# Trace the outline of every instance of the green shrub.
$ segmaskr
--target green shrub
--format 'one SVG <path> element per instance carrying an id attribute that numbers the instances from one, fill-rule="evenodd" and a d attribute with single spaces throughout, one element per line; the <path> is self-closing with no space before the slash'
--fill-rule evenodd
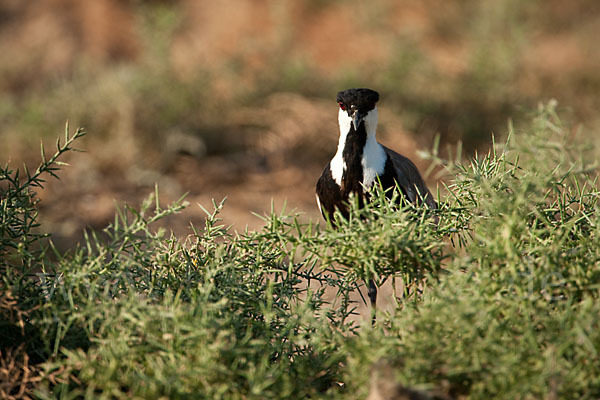
<path id="1" fill-rule="evenodd" d="M 39 397 L 140 398 L 366 398 L 372 370 L 386 363 L 399 383 L 417 388 L 434 389 L 465 398 L 597 398 L 600 394 L 598 302 L 600 248 L 598 226 L 599 193 L 584 155 L 586 150 L 568 137 L 551 106 L 543 107 L 528 130 L 517 135 L 510 127 L 509 140 L 467 163 L 442 161 L 435 153 L 430 157 L 449 174 L 447 192 L 437 211 L 391 202 L 379 188 L 374 189 L 372 202 L 362 209 L 352 200 L 350 217 L 337 223 L 300 223 L 296 215 L 283 212 L 264 216 L 264 228 L 259 231 L 231 232 L 218 218 L 223 202 L 207 213 L 205 226 L 183 240 L 152 226 L 155 222 L 186 207 L 183 199 L 163 209 L 155 192 L 138 210 L 128 207 L 118 210 L 114 222 L 100 235 L 88 231 L 84 245 L 49 258 L 43 234 L 35 233 L 35 200 L 31 188 L 42 184 L 41 173 L 55 171 L 57 158 L 83 133 L 79 131 L 24 183 L 5 167 L 2 171 L 2 291 L 0 335 L 5 350 L 24 344 L 39 373 L 40 380 L 26 385 Z M 367 278 L 381 282 L 399 276 L 405 282 L 393 312 L 381 312 L 375 327 L 351 317 L 357 309 L 349 294 L 362 289 Z"/>
<path id="2" fill-rule="evenodd" d="M 363 332 L 362 343 L 374 343 L 374 348 L 358 351 L 387 357 L 392 365 L 398 365 L 398 378 L 403 382 L 418 385 L 445 387 L 453 396 L 465 395 L 469 398 L 597 398 L 600 393 L 598 353 L 600 342 L 597 317 L 600 310 L 597 300 L 600 267 L 599 194 L 595 180 L 587 175 L 594 170 L 582 157 L 585 149 L 573 144 L 560 126 L 552 106 L 541 109 L 531 129 L 519 136 L 512 133 L 506 147 L 495 146 L 485 157 L 476 156 L 470 164 L 455 166 L 446 206 L 454 210 L 464 209 L 469 217 L 468 240 L 464 240 L 464 250 L 454 254 L 445 266 L 447 274 L 425 293 L 421 302 L 392 313 L 384 324 L 387 328 L 376 335 L 387 337 L 387 343 L 372 338 L 373 332 Z M 350 381 L 364 382 L 358 370 Z"/>

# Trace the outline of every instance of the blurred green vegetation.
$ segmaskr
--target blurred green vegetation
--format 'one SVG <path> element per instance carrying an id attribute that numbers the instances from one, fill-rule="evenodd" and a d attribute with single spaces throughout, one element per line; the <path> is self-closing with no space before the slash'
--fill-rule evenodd
<path id="1" fill-rule="evenodd" d="M 468 150 L 486 144 L 491 132 L 501 132 L 508 117 L 519 120 L 541 100 L 555 98 L 574 109 L 578 121 L 595 125 L 600 56 L 593 41 L 599 20 L 591 10 L 598 8 L 594 1 L 578 0 L 561 12 L 562 2 L 468 1 L 451 4 L 433 0 L 422 2 L 381 0 L 352 6 L 351 18 L 340 12 L 338 20 L 330 16 L 349 7 L 342 2 L 317 2 L 298 4 L 288 1 L 258 5 L 242 2 L 237 7 L 252 13 L 247 17 L 237 16 L 234 5 L 194 6 L 186 2 L 138 2 L 123 4 L 119 12 L 131 14 L 129 36 L 116 36 L 113 40 L 134 40 L 136 50 L 117 59 L 95 59 L 92 50 L 103 45 L 101 38 L 69 56 L 69 66 L 58 69 L 36 67 L 38 55 L 31 51 L 20 64 L 11 64 L 10 53 L 0 64 L 8 79 L 18 76 L 18 68 L 32 69 L 31 78 L 15 87 L 6 83 L 0 92 L 0 121 L 3 137 L 15 136 L 35 143 L 40 135 L 49 136 L 67 117 L 100 137 L 125 131 L 156 150 L 174 128 L 205 138 L 210 153 L 216 132 L 244 133 L 243 128 L 231 124 L 231 115 L 242 106 L 260 106 L 270 94 L 285 91 L 332 100 L 337 90 L 353 86 L 368 86 L 381 91 L 386 107 L 401 116 L 406 129 L 427 142 L 440 132 L 443 141 L 463 140 Z M 230 30 L 211 32 L 210 19 L 230 26 Z M 14 15 L 26 19 L 28 13 Z M 547 47 L 555 52 L 540 52 Z"/>

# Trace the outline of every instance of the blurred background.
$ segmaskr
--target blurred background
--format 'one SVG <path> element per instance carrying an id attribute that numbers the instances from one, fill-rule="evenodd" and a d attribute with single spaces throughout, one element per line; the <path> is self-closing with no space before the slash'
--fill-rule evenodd
<path id="1" fill-rule="evenodd" d="M 41 220 L 60 248 L 80 239 L 83 227 L 102 228 L 113 218 L 115 205 L 127 203 L 137 206 L 158 183 L 162 201 L 171 202 L 187 192 L 191 207 L 168 223 L 178 234 L 187 234 L 190 221 L 200 225 L 204 214 L 196 202 L 210 209 L 211 199 L 228 198 L 222 218 L 237 229 L 263 225 L 251 212 L 263 213 L 274 207 L 301 210 L 307 219 L 320 217 L 314 201 L 314 186 L 325 164 L 334 154 L 338 137 L 336 92 L 351 87 L 370 87 L 381 92 L 379 140 L 414 160 L 423 171 L 429 165 L 418 157 L 418 150 L 429 150 L 437 134 L 441 137 L 442 147 L 463 141 L 466 157 L 489 146 L 492 133 L 501 138 L 511 117 L 518 129 L 520 120 L 528 119 L 538 103 L 557 98 L 563 118 L 592 137 L 599 127 L 600 83 L 600 2 L 596 0 L 401 0 L 375 0 L 354 3 L 338 0 L 190 0 L 168 1 L 117 0 L 0 0 L 0 160 L 18 168 L 24 162 L 33 167 L 39 162 L 39 140 L 50 150 L 68 118 L 73 129 L 83 125 L 89 133 L 77 146 L 88 152 L 69 154 L 66 168 L 40 192 Z M 435 190 L 436 176 L 428 176 L 430 187 Z"/>

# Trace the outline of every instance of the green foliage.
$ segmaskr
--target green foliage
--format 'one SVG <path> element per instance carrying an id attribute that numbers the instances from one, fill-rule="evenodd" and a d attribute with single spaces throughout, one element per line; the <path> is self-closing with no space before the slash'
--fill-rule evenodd
<path id="1" fill-rule="evenodd" d="M 477 155 L 469 164 L 452 166 L 454 181 L 450 186 L 447 207 L 468 214 L 469 239 L 463 241 L 464 251 L 453 255 L 437 285 L 424 293 L 422 302 L 393 312 L 385 323 L 387 330 L 376 334 L 392 340 L 384 354 L 396 364 L 401 381 L 445 387 L 454 395 L 466 395 L 470 398 L 596 398 L 600 392 L 598 353 L 600 338 L 597 321 L 600 245 L 598 209 L 600 197 L 595 180 L 587 175 L 594 170 L 582 157 L 584 149 L 574 144 L 561 128 L 552 106 L 541 109 L 531 130 L 521 135 L 511 135 L 506 147 L 497 146 L 483 157 Z M 365 332 L 375 348 L 365 351 L 380 355 L 381 338 L 373 341 L 373 332 Z"/>
<path id="2" fill-rule="evenodd" d="M 43 144 L 41 148 L 41 162 L 33 173 L 24 166 L 24 172 L 11 170 L 8 164 L 0 168 L 0 351 L 0 359 L 10 365 L 15 365 L 3 359 L 2 354 L 7 357 L 14 353 L 19 355 L 22 349 L 21 344 L 27 344 L 29 353 L 36 359 L 39 336 L 32 325 L 29 316 L 44 301 L 35 273 L 46 264 L 48 247 L 42 240 L 49 235 L 38 232 L 39 225 L 36 220 L 38 215 L 36 207 L 38 201 L 35 196 L 34 188 L 42 188 L 47 174 L 57 178 L 56 172 L 63 163 L 57 159 L 69 150 L 75 150 L 72 146 L 74 141 L 85 135 L 85 131 L 79 129 L 70 137 L 67 123 L 63 144 L 59 138 L 56 143 L 57 152 L 47 160 Z M 23 392 L 28 385 L 28 379 L 31 375 L 27 365 L 29 356 L 26 354 L 22 362 L 16 363 L 24 369 L 15 374 L 22 374 L 22 385 L 17 385 L 18 391 Z M 0 388 L 0 395 L 10 395 Z M 9 371 L 11 367 L 6 367 L 3 371 Z"/>
<path id="3" fill-rule="evenodd" d="M 35 262 L 43 258 L 34 252 L 34 247 L 45 235 L 34 232 L 34 228 L 40 225 L 36 222 L 37 214 L 35 194 L 33 188 L 41 188 L 45 180 L 43 176 L 45 173 L 57 178 L 56 172 L 63 163 L 57 160 L 64 153 L 74 149 L 70 146 L 75 140 L 85 135 L 83 129 L 78 129 L 73 136 L 69 136 L 68 123 L 65 132 L 64 144 L 58 139 L 56 145 L 57 151 L 50 159 L 46 159 L 44 148 L 41 144 L 41 163 L 32 174 L 24 165 L 24 177 L 19 170 L 12 171 L 8 164 L 0 168 L 0 182 L 2 182 L 0 204 L 1 215 L 0 224 L 0 272 L 9 273 L 16 267 L 22 266 L 21 272 L 33 268 Z"/>
<path id="4" fill-rule="evenodd" d="M 77 133 L 23 185 L 6 167 L 1 178 L 11 189 L 2 192 L 3 291 L 7 292 L 0 306 L 2 347 L 11 348 L 22 342 L 41 372 L 35 387 L 38 397 L 135 398 L 366 398 L 370 383 L 370 371 L 383 362 L 392 366 L 396 380 L 410 387 L 441 390 L 451 396 L 471 398 L 597 398 L 600 394 L 598 303 L 600 249 L 598 219 L 600 196 L 585 149 L 566 134 L 551 105 L 540 109 L 529 130 L 518 134 L 510 126 L 508 141 L 466 163 L 444 161 L 434 152 L 431 159 L 449 175 L 446 198 L 435 211 L 389 200 L 389 194 L 375 188 L 370 203 L 362 209 L 352 200 L 348 220 L 336 215 L 336 225 L 301 223 L 295 214 L 270 212 L 261 231 L 233 232 L 221 224 L 218 215 L 224 203 L 214 203 L 202 229 L 193 227 L 189 238 L 179 239 L 152 224 L 186 206 L 183 199 L 163 209 L 155 192 L 138 210 L 128 207 L 118 211 L 114 221 L 101 235 L 89 231 L 84 245 L 52 258 L 29 249 L 44 238 L 30 231 L 35 224 L 35 201 L 30 187 L 41 184 L 41 173 L 54 173 L 57 159 L 81 133 Z M 365 280 L 374 278 L 379 284 L 392 277 L 402 277 L 404 288 L 391 312 L 380 312 L 375 327 L 357 322 L 350 294 L 363 288 Z"/>

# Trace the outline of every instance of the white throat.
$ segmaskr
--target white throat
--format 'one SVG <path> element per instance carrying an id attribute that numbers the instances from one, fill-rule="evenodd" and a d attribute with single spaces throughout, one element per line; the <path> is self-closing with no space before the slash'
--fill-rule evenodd
<path id="1" fill-rule="evenodd" d="M 370 187 L 379 175 L 383 174 L 387 157 L 383 148 L 376 140 L 376 131 L 378 119 L 378 112 L 376 107 L 363 118 L 363 122 L 367 133 L 367 139 L 363 152 L 361 162 L 363 170 L 363 178 L 362 182 L 366 187 Z M 351 129 L 352 125 L 352 119 L 346 111 L 340 109 L 338 115 L 338 119 L 340 130 L 340 134 L 337 151 L 330 163 L 330 167 L 333 179 L 341 187 L 343 175 L 347 167 L 343 159 L 343 152 L 347 136 Z"/>

